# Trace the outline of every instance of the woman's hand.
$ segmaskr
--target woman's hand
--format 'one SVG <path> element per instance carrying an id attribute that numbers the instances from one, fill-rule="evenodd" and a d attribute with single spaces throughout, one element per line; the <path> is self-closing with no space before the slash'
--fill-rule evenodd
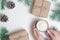
<path id="1" fill-rule="evenodd" d="M 36 27 L 37 20 L 36 22 L 35 20 L 33 24 L 32 22 L 33 26 L 32 24 L 32 29 L 35 39 L 36 40 L 44 40 L 43 36 L 40 34 Z"/>
<path id="2" fill-rule="evenodd" d="M 33 30 L 34 35 L 36 39 L 37 40 L 44 40 L 44 39 L 37 29 L 35 27 Z"/>
<path id="3" fill-rule="evenodd" d="M 50 36 L 50 40 L 60 40 L 60 32 L 59 31 L 55 31 L 55 30 L 50 29 L 47 31 L 49 38 Z"/>

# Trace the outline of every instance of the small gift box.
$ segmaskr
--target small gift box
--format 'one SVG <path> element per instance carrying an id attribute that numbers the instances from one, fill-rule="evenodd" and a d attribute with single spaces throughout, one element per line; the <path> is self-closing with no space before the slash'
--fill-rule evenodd
<path id="1" fill-rule="evenodd" d="M 44 17 L 46 18 L 48 15 L 51 3 L 49 1 L 43 0 L 36 0 L 33 2 L 33 6 L 31 12 L 32 14 L 37 16 Z"/>
<path id="2" fill-rule="evenodd" d="M 9 40 L 29 40 L 28 34 L 24 29 L 13 33 L 9 35 Z"/>

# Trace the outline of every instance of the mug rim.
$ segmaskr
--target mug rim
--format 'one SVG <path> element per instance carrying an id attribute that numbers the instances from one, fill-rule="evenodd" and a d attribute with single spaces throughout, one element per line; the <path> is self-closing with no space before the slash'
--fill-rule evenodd
<path id="1" fill-rule="evenodd" d="M 41 20 L 37 20 L 36 23 L 35 27 L 41 32 L 46 32 L 48 30 L 49 26 L 49 25 L 47 21 L 43 19 L 39 19 Z M 47 23 L 47 27 L 46 31 L 42 31 L 37 28 L 37 23 L 40 21 L 45 21 Z"/>

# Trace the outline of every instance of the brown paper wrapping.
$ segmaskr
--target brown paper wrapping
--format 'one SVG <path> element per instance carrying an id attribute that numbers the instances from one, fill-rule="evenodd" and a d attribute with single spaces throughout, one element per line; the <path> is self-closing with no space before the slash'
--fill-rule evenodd
<path id="1" fill-rule="evenodd" d="M 28 34 L 25 30 L 21 30 L 17 32 L 15 32 L 9 35 L 9 40 L 29 40 Z"/>
<path id="2" fill-rule="evenodd" d="M 37 16 L 44 17 L 46 18 L 48 15 L 50 8 L 51 3 L 45 0 L 34 0 L 34 1 L 31 12 L 32 14 Z"/>

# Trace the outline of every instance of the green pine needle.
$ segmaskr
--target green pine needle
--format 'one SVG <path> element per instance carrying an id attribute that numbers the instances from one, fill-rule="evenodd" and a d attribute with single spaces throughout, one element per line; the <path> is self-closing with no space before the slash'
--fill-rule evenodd
<path id="1" fill-rule="evenodd" d="M 1 31 L 2 35 L 4 33 L 7 33 L 8 32 L 6 28 L 2 28 Z"/>
<path id="2" fill-rule="evenodd" d="M 0 31 L 0 39 L 3 40 L 8 40 L 9 39 L 7 34 L 8 32 L 6 28 L 2 28 Z"/>
<path id="3" fill-rule="evenodd" d="M 52 26 L 51 29 L 56 30 L 58 29 L 54 26 Z"/>
<path id="4" fill-rule="evenodd" d="M 22 2 L 24 0 L 18 0 Z"/>
<path id="5" fill-rule="evenodd" d="M 60 4 L 59 3 L 55 5 L 59 8 L 51 11 L 54 13 L 50 16 L 52 20 L 60 21 Z"/>
<path id="6" fill-rule="evenodd" d="M 1 9 L 5 9 L 6 0 L 1 0 Z"/>
<path id="7" fill-rule="evenodd" d="M 29 0 L 25 0 L 25 2 L 29 7 L 30 3 L 29 5 Z"/>
<path id="8" fill-rule="evenodd" d="M 51 1 L 56 2 L 58 0 L 53 0 Z"/>
<path id="9" fill-rule="evenodd" d="M 33 0 L 18 0 L 22 2 L 24 1 L 26 5 L 31 6 L 33 2 Z"/>

